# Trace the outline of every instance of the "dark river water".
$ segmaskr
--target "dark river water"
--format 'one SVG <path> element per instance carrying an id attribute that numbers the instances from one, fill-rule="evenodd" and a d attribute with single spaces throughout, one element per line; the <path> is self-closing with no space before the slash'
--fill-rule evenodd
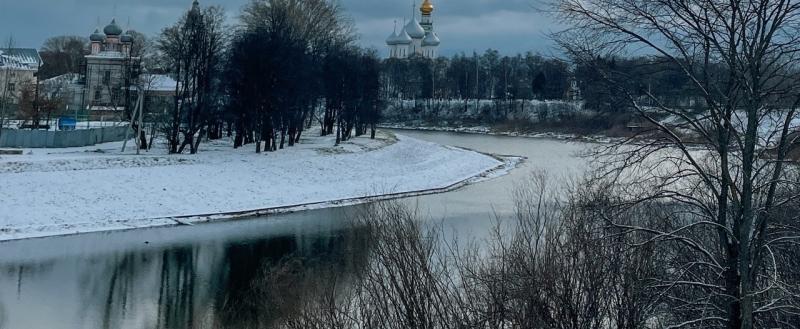
<path id="1" fill-rule="evenodd" d="M 370 238 L 349 220 L 357 210 L 356 206 L 310 211 L 246 220 L 192 226 L 149 229 L 6 242 L 0 244 L 0 328 L 262 328 L 302 307 L 303 300 L 320 292 L 320 282 L 330 285 L 345 285 L 359 267 L 363 267 L 370 247 Z M 544 170 L 553 182 L 564 182 L 579 174 L 586 162 L 576 154 L 593 145 L 553 140 L 432 132 L 398 131 L 409 136 L 443 144 L 469 148 L 488 153 L 526 156 L 529 160 L 506 176 L 472 185 L 449 193 L 405 199 L 404 203 L 415 208 L 426 223 L 442 228 L 442 238 L 481 241 L 498 220 L 508 218 L 513 214 L 512 190 L 536 171 Z"/>

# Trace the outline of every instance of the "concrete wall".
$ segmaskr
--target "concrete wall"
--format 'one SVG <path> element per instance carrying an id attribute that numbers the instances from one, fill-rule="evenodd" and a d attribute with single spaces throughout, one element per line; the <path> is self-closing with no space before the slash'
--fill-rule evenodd
<path id="1" fill-rule="evenodd" d="M 123 141 L 130 128 L 127 126 L 120 126 L 68 131 L 52 131 L 22 130 L 2 129 L 2 134 L 0 134 L 0 147 L 27 148 L 55 148 L 78 147 L 89 146 L 101 143 Z"/>

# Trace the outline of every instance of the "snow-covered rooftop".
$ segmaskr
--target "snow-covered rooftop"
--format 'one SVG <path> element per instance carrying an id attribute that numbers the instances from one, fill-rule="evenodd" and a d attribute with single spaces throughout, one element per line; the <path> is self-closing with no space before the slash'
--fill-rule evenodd
<path id="1" fill-rule="evenodd" d="M 42 60 L 37 50 L 30 48 L 6 48 L 4 49 L 0 49 L 0 67 L 24 70 L 37 70 L 42 63 Z"/>

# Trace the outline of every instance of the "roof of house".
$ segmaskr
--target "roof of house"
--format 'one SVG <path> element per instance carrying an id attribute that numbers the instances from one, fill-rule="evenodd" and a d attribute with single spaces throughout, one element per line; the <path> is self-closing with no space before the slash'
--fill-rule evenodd
<path id="1" fill-rule="evenodd" d="M 37 70 L 43 62 L 37 50 L 32 48 L 2 48 L 0 51 L 0 67 L 10 67 L 16 69 L 22 69 Z"/>

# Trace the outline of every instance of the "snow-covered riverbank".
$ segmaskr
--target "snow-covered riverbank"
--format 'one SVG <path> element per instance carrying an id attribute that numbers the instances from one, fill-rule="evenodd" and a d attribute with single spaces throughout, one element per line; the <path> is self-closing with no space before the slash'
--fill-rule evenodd
<path id="1" fill-rule="evenodd" d="M 252 147 L 234 150 L 228 141 L 203 145 L 199 155 L 168 156 L 162 150 L 136 156 L 130 150 L 124 154 L 119 152 L 121 142 L 86 148 L 25 150 L 24 156 L 0 156 L 0 240 L 192 223 L 276 212 L 337 206 L 380 199 L 446 191 L 485 177 L 500 175 L 514 167 L 518 159 L 500 160 L 480 153 L 431 143 L 407 137 L 382 134 L 378 140 L 358 138 L 334 148 L 331 138 L 309 137 L 296 147 L 269 154 L 255 154 Z"/>
<path id="2" fill-rule="evenodd" d="M 381 124 L 380 127 L 385 129 L 406 130 L 426 131 L 449 132 L 469 134 L 476 134 L 496 136 L 518 137 L 531 138 L 541 138 L 592 143 L 609 143 L 622 141 L 623 138 L 598 135 L 585 136 L 581 135 L 555 132 L 547 132 L 529 133 L 513 131 L 497 131 L 488 126 L 459 126 L 455 127 L 445 126 L 414 125 L 398 124 Z"/>

